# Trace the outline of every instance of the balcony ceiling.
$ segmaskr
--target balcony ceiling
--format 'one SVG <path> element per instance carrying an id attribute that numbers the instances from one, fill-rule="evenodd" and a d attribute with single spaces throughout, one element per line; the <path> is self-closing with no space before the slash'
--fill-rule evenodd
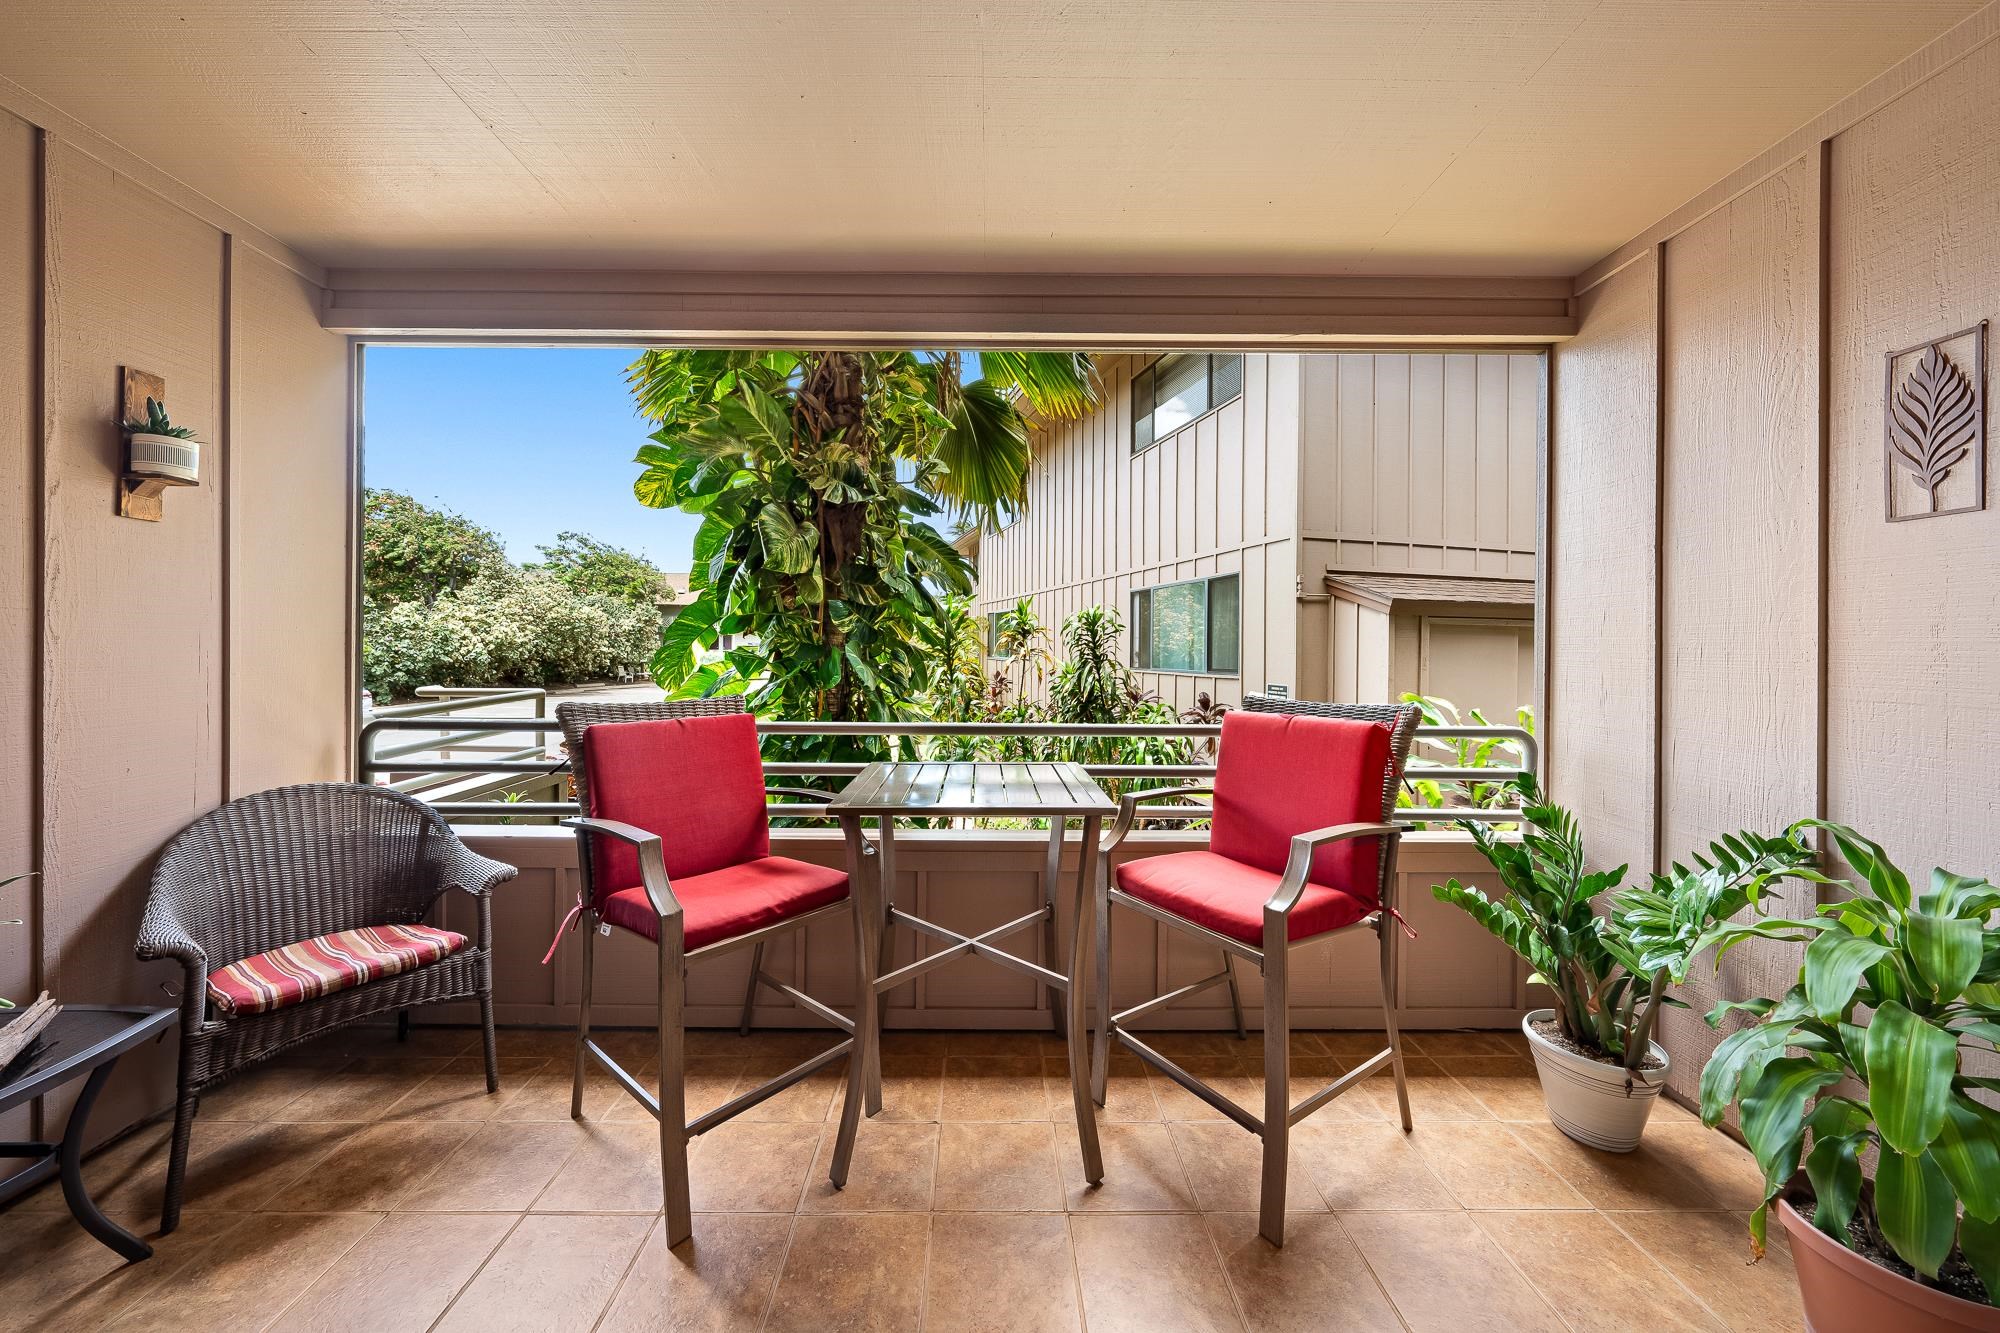
<path id="1" fill-rule="evenodd" d="M 1984 0 L 1651 0 L 1379 0 L 1375 3 L 1017 0 L 1015 4 L 612 0 L 186 0 L 172 7 L 121 0 L 0 0 L 0 73 L 324 264 L 489 266 L 985 272 L 1573 274 L 1972 12 Z"/>

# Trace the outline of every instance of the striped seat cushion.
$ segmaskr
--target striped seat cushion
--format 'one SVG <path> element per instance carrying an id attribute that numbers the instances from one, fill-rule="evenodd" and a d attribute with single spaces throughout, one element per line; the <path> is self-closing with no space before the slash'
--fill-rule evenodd
<path id="1" fill-rule="evenodd" d="M 468 944 L 467 938 L 452 931 L 421 925 L 388 925 L 337 932 L 268 951 L 214 971 L 208 976 L 207 993 L 212 1008 L 223 1017 L 257 1013 L 287 1007 L 420 967 L 459 952 Z"/>

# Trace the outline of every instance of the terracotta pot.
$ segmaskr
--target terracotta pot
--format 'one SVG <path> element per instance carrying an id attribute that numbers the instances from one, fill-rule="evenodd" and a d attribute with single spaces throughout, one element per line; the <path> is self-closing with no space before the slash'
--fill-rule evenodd
<path id="1" fill-rule="evenodd" d="M 1660 1062 L 1659 1068 L 1633 1071 L 1574 1053 L 1545 1040 L 1533 1027 L 1534 1022 L 1554 1019 L 1554 1009 L 1538 1009 L 1524 1016 L 1521 1029 L 1528 1039 L 1551 1122 L 1568 1136 L 1591 1147 L 1610 1152 L 1631 1152 L 1637 1147 L 1652 1109 L 1671 1068 L 1665 1051 L 1655 1042 L 1650 1051 Z"/>
<path id="2" fill-rule="evenodd" d="M 1819 1230 L 1783 1196 L 1775 1209 L 1788 1237 L 1809 1333 L 2000 1333 L 2000 1308 L 1972 1303 L 1904 1277 L 1874 1263 Z"/>

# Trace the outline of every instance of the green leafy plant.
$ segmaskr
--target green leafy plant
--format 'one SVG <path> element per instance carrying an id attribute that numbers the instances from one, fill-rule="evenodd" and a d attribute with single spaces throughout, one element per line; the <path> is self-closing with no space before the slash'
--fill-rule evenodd
<path id="1" fill-rule="evenodd" d="M 1780 939 L 1806 944 L 1798 981 L 1781 997 L 1724 1002 L 1707 1017 L 1717 1027 L 1734 1013 L 1758 1020 L 1726 1037 L 1711 1055 L 1700 1082 L 1702 1118 L 1713 1126 L 1731 1104 L 1740 1108 L 1742 1131 L 1764 1174 L 1767 1199 L 1750 1218 L 1753 1246 L 1762 1253 L 1769 1206 L 1803 1165 L 1814 1195 L 1813 1223 L 1833 1238 L 1854 1247 L 1854 1226 L 1883 1244 L 1924 1279 L 1935 1281 L 1956 1248 L 1984 1284 L 1989 1303 L 2000 1290 L 2000 1115 L 1977 1095 L 2000 1091 L 2000 1080 L 1965 1071 L 1964 1053 L 2000 1050 L 2000 932 L 1988 920 L 2000 906 L 2000 887 L 1937 868 L 1920 892 L 1876 843 L 1844 825 L 1805 819 L 1792 833 L 1823 828 L 1866 887 L 1829 879 L 1855 895 L 1822 904 L 1809 919 L 1770 918 L 1717 927 L 1703 939 L 1721 954 L 1749 939 Z M 1877 1149 L 1871 1200 L 1863 1200 L 1864 1154 Z"/>
<path id="2" fill-rule="evenodd" d="M 193 428 L 172 425 L 163 405 L 150 396 L 145 401 L 147 416 L 144 420 L 129 419 L 123 422 L 123 429 L 135 434 L 143 433 L 181 439 L 193 439 L 195 434 Z"/>
<path id="3" fill-rule="evenodd" d="M 1515 790 L 1504 780 L 1442 779 L 1424 776 L 1424 768 L 1509 769 L 1521 767 L 1525 761 L 1520 741 L 1503 737 L 1451 737 L 1419 734 L 1397 798 L 1396 807 L 1438 809 L 1464 807 L 1479 809 L 1503 808 L 1514 800 Z M 1418 693 L 1403 693 L 1399 701 L 1417 706 L 1424 726 L 1438 728 L 1493 725 L 1480 708 L 1461 710 L 1450 700 Z M 1517 708 L 1514 723 L 1533 736 L 1536 720 L 1531 706 Z"/>
<path id="4" fill-rule="evenodd" d="M 582 533 L 565 531 L 559 533 L 555 544 L 538 546 L 543 561 L 523 565 L 524 570 L 548 572 L 580 593 L 604 596 L 652 609 L 671 599 L 675 590 L 669 577 L 646 557 Z"/>
<path id="5" fill-rule="evenodd" d="M 1523 826 L 1517 839 L 1478 821 L 1460 821 L 1496 872 L 1503 892 L 1497 898 L 1455 879 L 1432 888 L 1437 899 L 1458 906 L 1530 964 L 1534 980 L 1549 987 L 1560 1033 L 1572 1043 L 1631 1070 L 1644 1066 L 1660 1006 L 1673 1003 L 1669 990 L 1683 982 L 1708 930 L 1756 903 L 1772 881 L 1812 874 L 1813 852 L 1801 838 L 1740 832 L 1714 843 L 1691 867 L 1677 863 L 1642 886 L 1622 887 L 1628 867 L 1590 872 L 1580 829 L 1572 812 L 1544 801 L 1532 774 L 1509 784 L 1520 799 Z M 1607 895 L 1608 912 L 1599 913 L 1596 900 Z"/>
<path id="6" fill-rule="evenodd" d="M 34 872 L 10 876 L 0 880 L 0 890 L 33 877 Z M 18 918 L 0 919 L 0 927 L 11 927 L 25 924 L 23 920 Z M 13 1003 L 4 997 L 0 997 L 0 1010 L 9 1009 L 14 1007 Z"/>
<path id="7" fill-rule="evenodd" d="M 1035 684 L 1040 686 L 1054 660 L 1049 646 L 1047 629 L 1040 618 L 1033 597 L 1022 597 L 1013 607 L 994 614 L 994 655 L 1004 661 L 1000 670 L 1007 673 L 1010 685 L 1017 695 L 1026 696 L 1031 674 Z"/>

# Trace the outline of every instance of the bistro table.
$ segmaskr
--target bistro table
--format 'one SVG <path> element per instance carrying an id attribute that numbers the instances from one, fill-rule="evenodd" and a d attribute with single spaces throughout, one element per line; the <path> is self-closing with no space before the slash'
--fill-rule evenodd
<path id="1" fill-rule="evenodd" d="M 0 1198 L 12 1197 L 58 1172 L 66 1201 L 73 1216 L 91 1235 L 129 1261 L 145 1260 L 154 1252 L 147 1243 L 108 1218 L 87 1194 L 80 1167 L 90 1113 L 98 1095 L 122 1054 L 168 1028 L 178 1019 L 177 1009 L 65 1004 L 39 1036 L 39 1046 L 0 1080 L 0 1113 L 9 1110 L 79 1077 L 88 1075 L 70 1112 L 61 1143 L 0 1141 L 0 1157 L 33 1158 L 33 1164 L 0 1182 Z"/>
<path id="2" fill-rule="evenodd" d="M 876 974 L 872 992 L 862 995 L 855 1022 L 869 1115 L 880 1111 L 880 1027 L 877 997 L 947 962 L 973 955 L 1028 974 L 1048 987 L 1057 1030 L 1066 1036 L 1071 1083 L 1086 1177 L 1093 1186 L 1102 1180 L 1102 1164 L 1089 1081 L 1089 1051 L 1084 1006 L 1077 1001 L 1087 948 L 1093 937 L 1092 915 L 1100 827 L 1118 808 L 1080 764 L 1068 762 L 935 762 L 872 762 L 828 802 L 827 812 L 838 819 L 846 837 L 853 883 L 866 897 L 857 906 L 861 948 Z M 1049 826 L 1044 903 L 1034 912 L 968 937 L 895 906 L 895 823 L 898 818 L 951 818 L 1048 819 Z M 1073 818 L 1082 822 L 1068 971 L 1060 972 L 1000 949 L 993 941 L 1039 924 L 1043 927 L 1044 957 L 1055 962 L 1057 895 L 1065 826 Z M 942 948 L 884 975 L 886 931 L 897 924 L 946 942 Z M 864 819 L 878 822 L 878 844 L 871 850 L 862 831 Z M 851 1133 L 851 1120 L 843 1119 L 842 1133 Z"/>

